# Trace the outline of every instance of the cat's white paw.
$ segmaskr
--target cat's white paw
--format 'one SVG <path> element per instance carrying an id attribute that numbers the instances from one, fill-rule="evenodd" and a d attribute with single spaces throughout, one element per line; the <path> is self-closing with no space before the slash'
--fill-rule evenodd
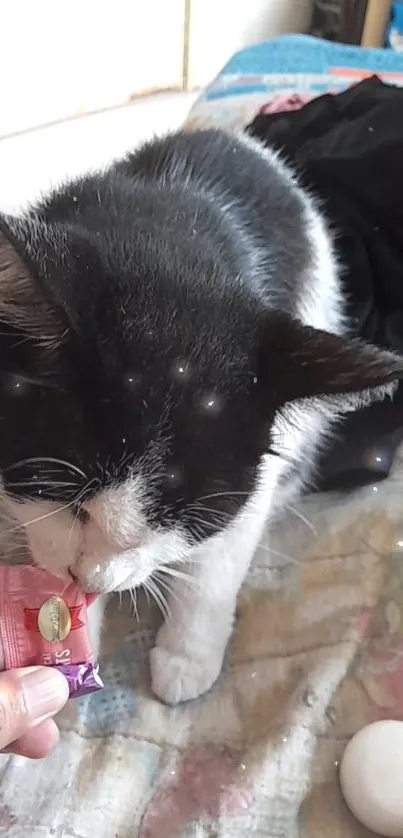
<path id="1" fill-rule="evenodd" d="M 188 657 L 184 654 L 173 654 L 164 647 L 156 645 L 151 651 L 150 656 L 152 687 L 154 693 L 162 702 L 173 705 L 196 698 L 209 690 L 217 679 L 221 671 L 223 659 L 223 654 L 214 654 L 200 661 Z"/>

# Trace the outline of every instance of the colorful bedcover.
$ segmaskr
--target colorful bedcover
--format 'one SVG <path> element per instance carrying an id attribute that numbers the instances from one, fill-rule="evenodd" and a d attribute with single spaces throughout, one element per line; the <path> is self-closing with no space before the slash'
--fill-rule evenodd
<path id="1" fill-rule="evenodd" d="M 338 786 L 338 764 L 348 738 L 372 719 L 403 717 L 403 452 L 389 481 L 350 494 L 307 497 L 262 543 L 239 600 L 237 625 L 222 677 L 206 697 L 175 709 L 163 706 L 150 694 L 147 656 L 159 615 L 142 602 L 137 623 L 127 601 L 110 603 L 101 659 L 105 691 L 71 703 L 61 715 L 62 743 L 46 762 L 30 763 L 21 758 L 0 756 L 0 834 L 15 838 L 230 838 L 247 835 L 262 838 L 363 838 L 369 834 L 355 822 L 344 806 Z M 278 39 L 237 55 L 193 109 L 187 124 L 241 126 L 276 95 L 315 95 L 326 89 L 337 90 L 371 70 L 388 72 L 387 78 L 403 83 L 403 57 L 325 44 L 306 37 Z"/>
<path id="2" fill-rule="evenodd" d="M 403 55 L 387 50 L 363 49 L 353 46 L 338 44 L 303 35 L 288 35 L 279 37 L 244 50 L 233 57 L 199 99 L 191 111 L 187 124 L 192 127 L 213 126 L 225 128 L 238 128 L 247 125 L 264 104 L 278 97 L 285 98 L 297 94 L 307 99 L 329 92 L 337 93 L 368 76 L 376 74 L 389 83 L 403 86 Z"/>

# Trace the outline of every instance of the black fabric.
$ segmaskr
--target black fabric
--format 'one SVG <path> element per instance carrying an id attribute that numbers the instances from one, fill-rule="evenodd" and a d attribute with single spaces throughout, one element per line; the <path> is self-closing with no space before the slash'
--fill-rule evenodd
<path id="1" fill-rule="evenodd" d="M 322 206 L 335 232 L 337 249 L 343 270 L 343 280 L 353 331 L 364 338 L 403 353 L 403 89 L 383 84 L 377 77 L 372 77 L 338 95 L 329 94 L 315 99 L 298 111 L 258 116 L 248 128 L 249 133 L 278 148 L 300 173 L 302 182 L 322 200 Z M 403 437 L 403 388 L 401 384 L 392 405 L 389 400 L 361 411 L 345 420 L 339 436 L 322 462 L 318 489 L 349 488 L 386 477 L 390 471 L 397 448 Z"/>

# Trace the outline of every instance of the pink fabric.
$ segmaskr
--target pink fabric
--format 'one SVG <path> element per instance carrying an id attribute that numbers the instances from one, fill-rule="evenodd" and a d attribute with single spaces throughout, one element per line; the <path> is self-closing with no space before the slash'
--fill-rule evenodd
<path id="1" fill-rule="evenodd" d="M 247 767 L 242 762 L 242 753 L 222 745 L 207 744 L 191 748 L 185 753 L 178 769 L 170 772 L 149 805 L 141 828 L 141 838 L 177 838 L 186 827 L 186 823 L 205 817 L 213 819 L 234 816 L 248 810 L 253 801 L 253 785 L 245 773 Z"/>
<path id="2" fill-rule="evenodd" d="M 295 94 L 287 97 L 281 95 L 275 97 L 267 103 L 266 103 L 260 108 L 259 113 L 264 115 L 290 111 L 299 110 L 313 98 L 312 95 L 303 95 Z"/>

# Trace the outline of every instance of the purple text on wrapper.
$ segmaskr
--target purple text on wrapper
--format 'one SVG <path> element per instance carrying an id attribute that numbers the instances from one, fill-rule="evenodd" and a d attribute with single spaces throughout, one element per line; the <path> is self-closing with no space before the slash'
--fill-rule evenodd
<path id="1" fill-rule="evenodd" d="M 70 698 L 78 698 L 100 690 L 105 687 L 99 675 L 99 664 L 89 662 L 80 664 L 59 665 L 55 668 L 62 672 L 68 682 Z"/>

